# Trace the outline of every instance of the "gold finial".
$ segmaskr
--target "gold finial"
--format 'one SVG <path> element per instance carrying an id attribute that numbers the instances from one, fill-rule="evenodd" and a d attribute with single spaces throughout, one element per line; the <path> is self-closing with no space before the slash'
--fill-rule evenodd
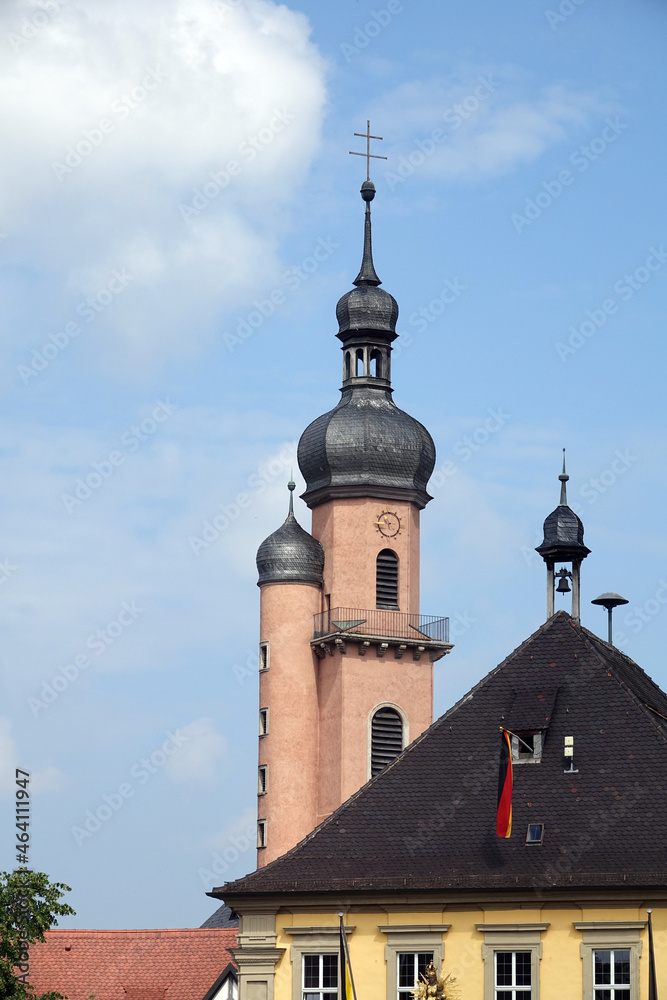
<path id="1" fill-rule="evenodd" d="M 354 133 L 355 136 L 366 138 L 367 142 L 367 149 L 365 153 L 349 151 L 350 155 L 355 155 L 364 156 L 367 160 L 367 181 L 370 181 L 370 159 L 375 158 L 387 160 L 387 156 L 381 156 L 370 153 L 370 140 L 373 139 L 383 141 L 383 137 L 370 135 L 370 120 L 367 120 L 367 133 Z"/>

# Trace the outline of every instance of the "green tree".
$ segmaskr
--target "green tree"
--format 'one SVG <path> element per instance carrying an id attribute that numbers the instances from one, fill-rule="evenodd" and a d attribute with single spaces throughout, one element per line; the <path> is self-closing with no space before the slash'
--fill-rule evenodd
<path id="1" fill-rule="evenodd" d="M 0 872 L 0 1000 L 64 1000 L 61 994 L 54 992 L 37 995 L 29 983 L 29 959 L 28 948 L 31 943 L 44 941 L 44 932 L 58 923 L 57 917 L 76 913 L 68 904 L 61 902 L 62 897 L 71 888 L 61 883 L 51 883 L 46 874 L 32 872 L 24 868 L 20 868 L 12 873 Z"/>

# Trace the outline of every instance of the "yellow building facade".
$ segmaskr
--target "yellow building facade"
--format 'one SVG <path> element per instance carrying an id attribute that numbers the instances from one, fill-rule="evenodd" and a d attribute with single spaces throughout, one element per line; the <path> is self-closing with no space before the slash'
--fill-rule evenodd
<path id="1" fill-rule="evenodd" d="M 351 904 L 349 897 L 309 899 L 299 896 L 291 900 L 266 899 L 264 909 L 256 909 L 257 900 L 236 903 L 242 911 L 237 959 L 239 963 L 241 1000 L 324 1000 L 339 995 L 339 975 L 334 985 L 310 985 L 304 970 L 308 957 L 332 956 L 338 969 L 339 941 L 339 912 L 343 912 L 357 1000 L 404 1000 L 414 986 L 400 971 L 409 965 L 409 956 L 431 956 L 437 968 L 455 976 L 461 1000 L 568 1000 L 578 998 L 585 1000 L 641 1000 L 648 997 L 647 905 L 652 907 L 657 981 L 667 983 L 667 915 L 663 890 L 651 892 L 583 893 L 558 892 L 540 904 L 532 893 L 501 901 L 481 894 L 474 900 L 451 896 L 445 901 L 415 895 L 410 901 L 368 894 Z M 498 987 L 495 974 L 498 954 L 530 955 L 530 984 Z M 629 957 L 629 982 L 595 984 L 595 958 L 599 967 L 609 952 L 613 972 L 613 956 L 620 956 L 617 968 Z"/>

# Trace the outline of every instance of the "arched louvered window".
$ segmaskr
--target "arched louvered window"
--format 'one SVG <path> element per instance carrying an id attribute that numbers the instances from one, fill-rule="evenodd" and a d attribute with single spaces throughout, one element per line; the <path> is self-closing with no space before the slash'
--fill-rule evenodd
<path id="1" fill-rule="evenodd" d="M 403 749 L 403 722 L 398 710 L 388 707 L 384 707 L 377 710 L 371 719 L 371 778 L 381 772 Z"/>
<path id="2" fill-rule="evenodd" d="M 398 610 L 398 557 L 392 550 L 384 549 L 378 554 L 376 565 L 376 608 L 381 609 Z"/>

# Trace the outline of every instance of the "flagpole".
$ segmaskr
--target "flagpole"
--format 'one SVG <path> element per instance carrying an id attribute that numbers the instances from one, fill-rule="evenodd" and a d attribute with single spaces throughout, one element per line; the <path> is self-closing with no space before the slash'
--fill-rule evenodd
<path id="1" fill-rule="evenodd" d="M 343 913 L 339 912 L 341 944 L 344 951 L 345 960 L 347 965 L 347 969 L 349 972 L 353 995 L 354 1000 L 357 1000 L 357 996 L 349 953 L 345 929 L 343 921 Z"/>
<path id="2" fill-rule="evenodd" d="M 648 1000 L 658 1000 L 654 945 L 652 921 L 652 910 L 647 908 L 648 920 L 649 954 L 649 969 Z"/>

